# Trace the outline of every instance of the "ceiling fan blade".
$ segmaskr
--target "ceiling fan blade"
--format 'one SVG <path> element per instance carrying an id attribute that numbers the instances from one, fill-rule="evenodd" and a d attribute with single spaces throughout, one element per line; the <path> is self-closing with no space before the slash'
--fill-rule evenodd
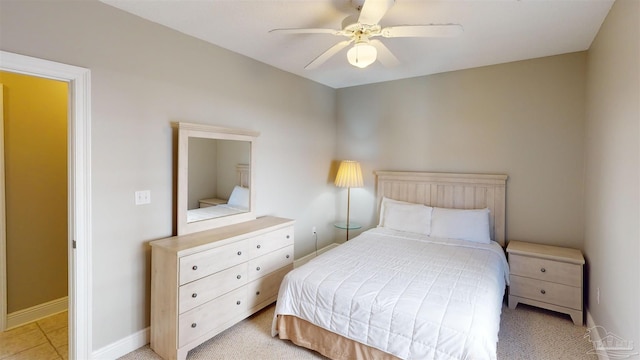
<path id="1" fill-rule="evenodd" d="M 376 48 L 378 53 L 377 59 L 380 63 L 386 67 L 394 67 L 400 64 L 399 60 L 393 54 L 380 40 L 374 40 L 369 41 Z"/>
<path id="2" fill-rule="evenodd" d="M 387 27 L 381 30 L 381 35 L 386 38 L 399 37 L 454 37 L 460 35 L 463 31 L 463 27 L 458 24 L 435 24 L 431 25 L 415 25 L 397 26 Z"/>
<path id="3" fill-rule="evenodd" d="M 362 24 L 373 25 L 378 24 L 378 23 L 386 13 L 394 4 L 396 0 L 366 0 L 363 5 L 358 20 L 358 22 Z"/>
<path id="4" fill-rule="evenodd" d="M 317 68 L 341 50 L 350 44 L 354 40 L 346 40 L 336 44 L 320 55 L 304 67 L 308 70 Z"/>
<path id="5" fill-rule="evenodd" d="M 268 32 L 271 33 L 295 34 L 323 34 L 342 35 L 342 30 L 329 29 L 321 28 L 286 28 L 284 29 L 273 29 Z"/>

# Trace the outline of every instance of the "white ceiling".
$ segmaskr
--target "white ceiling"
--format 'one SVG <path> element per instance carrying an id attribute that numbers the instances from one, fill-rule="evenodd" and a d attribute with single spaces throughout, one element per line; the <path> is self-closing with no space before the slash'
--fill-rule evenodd
<path id="1" fill-rule="evenodd" d="M 347 47 L 316 69 L 304 70 L 307 64 L 330 47 L 346 38 L 325 34 L 309 34 L 297 35 L 268 33 L 273 28 L 328 28 L 341 29 L 344 17 L 359 14 L 349 0 L 293 0 L 279 1 L 257 0 L 100 0 L 107 4 L 283 70 L 334 88 L 340 88 L 541 57 L 579 51 L 588 49 L 615 0 L 420 0 L 398 0 L 380 21 L 381 26 L 400 25 L 457 23 L 464 27 L 463 35 L 453 38 L 380 38 L 399 60 L 401 65 L 386 68 L 377 62 L 363 70 L 352 66 L 346 60 Z"/>

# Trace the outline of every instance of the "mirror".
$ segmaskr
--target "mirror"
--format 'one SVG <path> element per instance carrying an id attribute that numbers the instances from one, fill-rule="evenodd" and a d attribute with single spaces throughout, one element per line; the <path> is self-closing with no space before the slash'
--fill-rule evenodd
<path id="1" fill-rule="evenodd" d="M 259 133 L 249 130 L 225 128 L 213 126 L 180 122 L 176 124 L 178 131 L 178 161 L 177 236 L 255 219 L 255 193 L 252 185 L 255 172 L 253 168 L 255 148 L 254 141 Z"/>

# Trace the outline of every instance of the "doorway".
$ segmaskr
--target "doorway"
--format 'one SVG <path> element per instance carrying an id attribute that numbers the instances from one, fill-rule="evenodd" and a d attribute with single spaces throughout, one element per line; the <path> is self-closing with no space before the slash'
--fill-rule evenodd
<path id="1" fill-rule="evenodd" d="M 68 116 L 68 86 L 66 82 L 8 72 L 0 71 L 0 81 L 4 91 L 3 132 L 4 146 L 0 147 L 0 163 L 4 160 L 5 215 L 0 221 L 5 221 L 7 284 L 7 329 L 26 324 L 68 309 L 68 190 L 67 142 Z"/>
<path id="2" fill-rule="evenodd" d="M 90 70 L 36 58 L 0 51 L 0 70 L 10 72 L 63 81 L 68 83 L 68 158 L 68 256 L 69 332 L 69 359 L 90 359 L 92 350 L 91 341 L 91 234 L 90 211 L 91 199 L 90 176 Z M 6 295 L 6 240 L 4 231 L 0 231 L 0 291 Z M 5 329 L 7 309 L 6 296 L 1 296 L 0 301 L 0 329 Z M 1 208 L 0 215 L 4 217 L 4 208 Z"/>

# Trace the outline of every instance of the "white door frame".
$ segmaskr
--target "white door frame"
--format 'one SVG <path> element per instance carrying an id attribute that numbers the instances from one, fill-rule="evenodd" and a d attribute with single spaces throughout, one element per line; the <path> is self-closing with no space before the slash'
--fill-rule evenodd
<path id="1" fill-rule="evenodd" d="M 92 279 L 91 248 L 91 149 L 90 70 L 87 69 L 41 59 L 0 51 L 0 70 L 11 72 L 64 81 L 69 84 L 68 156 L 69 232 L 68 246 L 69 301 L 69 359 L 90 359 L 92 352 L 92 320 L 91 283 Z M 6 258 L 0 258 L 3 265 L 0 268 L 0 290 L 5 295 L 0 297 L 0 330 L 6 327 L 7 306 L 6 301 Z M 0 256 L 4 257 L 6 246 L 5 232 L 0 235 Z"/>

